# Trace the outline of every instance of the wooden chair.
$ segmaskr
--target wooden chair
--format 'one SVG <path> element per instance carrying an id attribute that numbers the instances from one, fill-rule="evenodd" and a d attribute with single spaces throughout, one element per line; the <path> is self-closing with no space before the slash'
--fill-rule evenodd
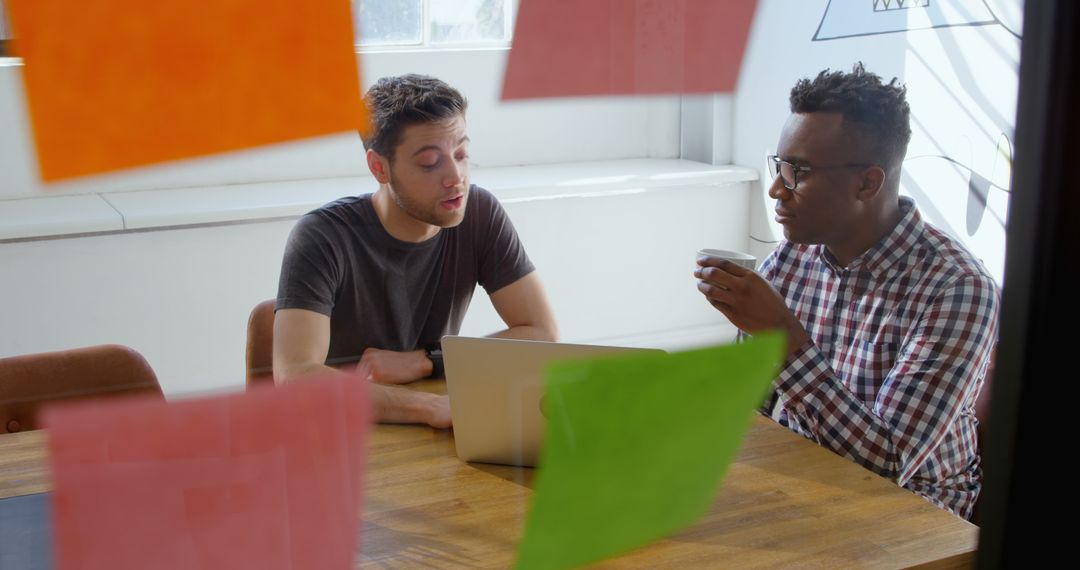
<path id="1" fill-rule="evenodd" d="M 272 354 L 273 346 L 273 336 L 276 300 L 272 299 L 258 303 L 250 314 L 247 331 L 246 360 L 246 384 L 248 388 L 259 385 L 273 384 Z"/>
<path id="2" fill-rule="evenodd" d="M 55 402 L 90 399 L 123 395 L 152 394 L 163 397 L 157 377 L 143 356 L 129 347 L 117 345 L 101 345 L 77 349 L 17 356 L 0 359 L 0 432 L 14 432 L 39 429 L 38 415 L 42 407 Z"/>

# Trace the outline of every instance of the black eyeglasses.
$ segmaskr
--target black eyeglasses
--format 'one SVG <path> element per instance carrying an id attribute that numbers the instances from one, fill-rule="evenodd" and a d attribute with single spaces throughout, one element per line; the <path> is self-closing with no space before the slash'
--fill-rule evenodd
<path id="1" fill-rule="evenodd" d="M 798 176 L 800 172 L 807 173 L 816 170 L 827 170 L 849 168 L 867 168 L 875 165 L 861 163 L 830 166 L 808 166 L 796 165 L 781 159 L 775 155 L 768 155 L 768 159 L 772 166 L 771 170 L 774 176 L 780 176 L 786 189 L 794 191 L 797 187 L 798 183 Z"/>

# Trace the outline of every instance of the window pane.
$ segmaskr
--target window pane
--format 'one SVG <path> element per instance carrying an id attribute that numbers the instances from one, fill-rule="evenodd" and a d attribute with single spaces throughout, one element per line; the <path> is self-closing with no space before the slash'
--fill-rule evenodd
<path id="1" fill-rule="evenodd" d="M 422 0 L 354 0 L 353 9 L 355 28 L 359 44 L 368 46 L 375 45 L 402 44 L 419 44 L 421 39 Z"/>
<path id="2" fill-rule="evenodd" d="M 4 0 L 0 0 L 0 58 L 5 57 L 9 57 L 13 54 L 10 53 L 11 46 L 12 32 L 10 23 L 8 22 L 4 4 Z"/>
<path id="3" fill-rule="evenodd" d="M 7 21 L 6 13 L 4 4 L 4 0 L 0 0 L 0 40 L 9 39 L 10 31 Z"/>
<path id="4" fill-rule="evenodd" d="M 504 41 L 508 40 L 505 22 L 507 15 L 506 0 L 430 0 L 430 42 L 435 43 L 450 43 Z"/>

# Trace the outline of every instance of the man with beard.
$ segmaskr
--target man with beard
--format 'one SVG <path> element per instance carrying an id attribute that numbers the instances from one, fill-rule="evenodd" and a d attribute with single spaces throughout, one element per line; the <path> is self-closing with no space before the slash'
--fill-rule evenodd
<path id="1" fill-rule="evenodd" d="M 380 186 L 375 193 L 337 200 L 302 217 L 288 239 L 281 272 L 274 330 L 273 367 L 275 381 L 280 383 L 343 366 L 357 366 L 370 373 L 372 400 L 378 421 L 393 423 L 425 423 L 442 429 L 451 425 L 448 397 L 406 389 L 396 385 L 442 375 L 440 337 L 458 332 L 477 283 L 485 288 L 507 328 L 492 335 L 506 338 L 556 340 L 556 324 L 542 285 L 509 218 L 491 193 L 470 183 L 464 97 L 457 90 L 435 78 L 411 74 L 380 79 L 364 96 L 372 118 L 372 131 L 364 140 L 368 167 Z"/>

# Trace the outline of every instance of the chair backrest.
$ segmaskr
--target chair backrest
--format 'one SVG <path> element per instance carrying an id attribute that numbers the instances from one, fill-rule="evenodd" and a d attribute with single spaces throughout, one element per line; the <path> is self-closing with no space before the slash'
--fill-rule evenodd
<path id="1" fill-rule="evenodd" d="M 273 384 L 272 356 L 273 352 L 273 336 L 276 300 L 272 299 L 258 303 L 250 314 L 247 331 L 246 362 L 246 383 L 248 387 L 268 383 Z"/>
<path id="2" fill-rule="evenodd" d="M 0 433 L 40 429 L 38 415 L 41 408 L 49 403 L 123 395 L 152 394 L 163 397 L 156 375 L 143 356 L 129 347 L 117 345 L 101 345 L 70 350 L 24 355 L 0 359 Z"/>

